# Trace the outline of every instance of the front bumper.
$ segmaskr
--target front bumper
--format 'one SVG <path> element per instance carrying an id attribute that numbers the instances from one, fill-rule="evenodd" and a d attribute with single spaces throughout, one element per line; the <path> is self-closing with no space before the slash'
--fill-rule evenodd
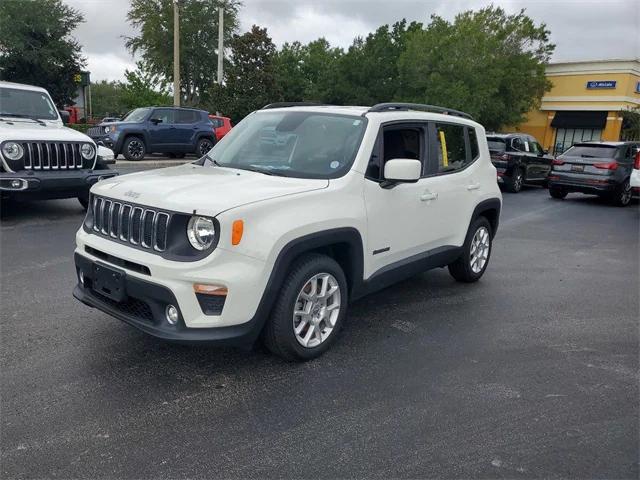
<path id="1" fill-rule="evenodd" d="M 83 169 L 70 171 L 58 170 L 31 170 L 15 172 L 0 172 L 0 191 L 4 194 L 8 194 L 12 197 L 21 197 L 27 199 L 46 199 L 69 198 L 74 197 L 88 193 L 91 186 L 104 178 L 108 178 L 118 175 L 118 172 L 111 170 L 92 170 Z"/>
<path id="2" fill-rule="evenodd" d="M 111 149 L 114 153 L 118 153 L 121 146 L 121 142 L 119 140 L 119 135 L 115 134 L 114 135 L 108 134 L 101 135 L 95 135 L 89 137 L 98 145 L 102 145 L 107 148 Z"/>
<path id="3" fill-rule="evenodd" d="M 586 174 L 576 174 L 552 171 L 549 176 L 549 188 L 554 187 L 562 188 L 569 192 L 576 192 L 590 194 L 603 194 L 614 193 L 620 186 L 618 182 L 613 178 L 600 175 Z"/>
<path id="4" fill-rule="evenodd" d="M 84 304 L 102 311 L 146 333 L 161 339 L 178 343 L 241 346 L 251 345 L 257 338 L 264 323 L 257 315 L 249 321 L 239 325 L 210 328 L 188 328 L 184 320 L 184 312 L 172 291 L 164 286 L 129 275 L 125 278 L 126 300 L 118 302 L 97 293 L 93 288 L 94 261 L 75 253 L 76 270 L 79 278 L 82 271 L 82 282 L 78 282 L 73 292 L 73 296 Z M 174 305 L 179 310 L 179 321 L 173 326 L 166 320 L 165 312 L 168 305 Z"/>

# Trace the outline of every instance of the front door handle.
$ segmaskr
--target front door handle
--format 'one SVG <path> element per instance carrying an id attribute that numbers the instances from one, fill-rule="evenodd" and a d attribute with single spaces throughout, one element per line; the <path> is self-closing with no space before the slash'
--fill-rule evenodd
<path id="1" fill-rule="evenodd" d="M 480 183 L 473 183 L 475 184 L 470 184 L 466 187 L 468 191 L 476 190 L 480 188 Z"/>
<path id="2" fill-rule="evenodd" d="M 425 192 L 420 196 L 421 201 L 426 201 L 435 200 L 438 198 L 438 194 L 437 193 Z"/>

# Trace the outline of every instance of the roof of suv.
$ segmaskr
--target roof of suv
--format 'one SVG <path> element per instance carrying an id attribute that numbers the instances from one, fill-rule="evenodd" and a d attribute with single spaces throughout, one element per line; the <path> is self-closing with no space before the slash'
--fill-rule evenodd
<path id="1" fill-rule="evenodd" d="M 41 87 L 25 84 L 10 82 L 4 81 L 0 81 L 0 88 L 2 87 L 15 89 L 26 90 L 36 91 L 47 92 L 47 90 Z"/>
<path id="2" fill-rule="evenodd" d="M 449 122 L 454 119 L 463 123 L 478 123 L 471 118 L 463 117 L 459 115 L 407 108 L 403 109 L 373 110 L 376 107 L 357 106 L 317 105 L 311 104 L 307 105 L 277 106 L 277 104 L 272 107 L 262 109 L 255 112 L 292 111 L 315 113 L 327 113 L 340 115 L 357 116 L 382 115 L 392 120 L 416 119 L 448 121 Z"/>

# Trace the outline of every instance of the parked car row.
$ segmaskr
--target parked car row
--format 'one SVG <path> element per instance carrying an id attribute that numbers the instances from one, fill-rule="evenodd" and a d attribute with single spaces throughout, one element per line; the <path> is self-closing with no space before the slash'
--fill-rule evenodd
<path id="1" fill-rule="evenodd" d="M 598 195 L 620 206 L 627 206 L 632 199 L 633 189 L 640 186 L 640 157 L 640 142 L 587 142 L 577 143 L 557 157 L 550 155 L 532 136 L 519 133 L 489 134 L 487 140 L 492 162 L 496 168 L 498 182 L 507 192 L 518 193 L 525 184 L 536 184 L 548 186 L 550 195 L 557 199 L 564 199 L 569 193 L 576 192 Z"/>

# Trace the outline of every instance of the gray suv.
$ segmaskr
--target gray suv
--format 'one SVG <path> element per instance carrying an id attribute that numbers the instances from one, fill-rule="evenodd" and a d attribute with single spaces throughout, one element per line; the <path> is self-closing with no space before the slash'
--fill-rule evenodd
<path id="1" fill-rule="evenodd" d="M 549 192 L 553 198 L 562 199 L 566 197 L 569 192 L 576 192 L 598 195 L 609 200 L 619 206 L 625 206 L 630 203 L 632 196 L 632 189 L 630 185 L 630 178 L 633 167 L 635 155 L 640 148 L 640 142 L 585 142 L 575 144 L 553 161 L 553 167 L 549 177 Z"/>

